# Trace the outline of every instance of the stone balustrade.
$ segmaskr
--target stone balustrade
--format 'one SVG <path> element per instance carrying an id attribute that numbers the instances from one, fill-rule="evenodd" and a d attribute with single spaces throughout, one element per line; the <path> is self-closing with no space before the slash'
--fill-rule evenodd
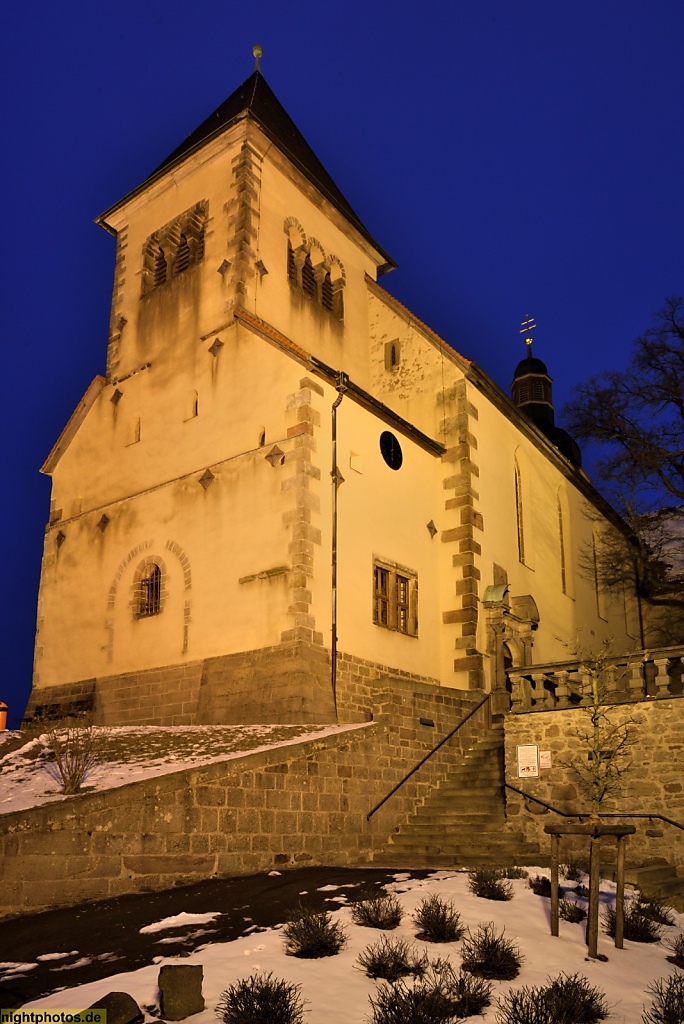
<path id="1" fill-rule="evenodd" d="M 603 664 L 602 685 L 607 703 L 623 703 L 650 698 L 669 698 L 684 695 L 684 646 L 678 646 L 649 651 L 641 651 L 620 657 L 608 658 Z M 536 711 L 563 710 L 587 703 L 591 687 L 591 674 L 588 666 L 578 659 L 549 664 L 528 666 L 509 670 L 508 675 L 512 685 L 511 709 L 515 714 Z"/>

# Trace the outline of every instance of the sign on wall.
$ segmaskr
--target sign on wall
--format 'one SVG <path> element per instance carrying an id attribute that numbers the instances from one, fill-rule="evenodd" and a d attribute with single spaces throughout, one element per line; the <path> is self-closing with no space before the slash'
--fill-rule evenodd
<path id="1" fill-rule="evenodd" d="M 516 745 L 517 775 L 518 778 L 535 778 L 539 777 L 539 747 L 535 744 Z"/>

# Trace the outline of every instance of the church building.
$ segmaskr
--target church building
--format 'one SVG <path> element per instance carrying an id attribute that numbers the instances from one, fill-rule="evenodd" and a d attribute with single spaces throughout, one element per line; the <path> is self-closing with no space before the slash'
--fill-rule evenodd
<path id="1" fill-rule="evenodd" d="M 577 446 L 554 422 L 550 375 L 530 349 L 515 371 L 511 397 L 386 291 L 380 280 L 396 266 L 345 199 L 257 70 L 138 187 L 97 219 L 116 242 L 116 259 L 106 374 L 94 378 L 41 469 L 53 479 L 41 577 L 33 689 L 27 715 L 89 714 L 103 724 L 310 723 L 366 720 L 372 686 L 402 679 L 425 687 L 496 693 L 500 710 L 508 700 L 507 670 L 568 660 L 579 630 L 588 644 L 613 636 L 618 650 L 634 647 L 637 634 L 630 595 L 603 593 L 586 568 L 606 532 L 620 524 L 582 471 Z"/>

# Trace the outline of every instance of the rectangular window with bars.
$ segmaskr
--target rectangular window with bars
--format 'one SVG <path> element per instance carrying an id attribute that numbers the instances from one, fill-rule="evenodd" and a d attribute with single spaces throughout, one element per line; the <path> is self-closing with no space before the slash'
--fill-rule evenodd
<path id="1" fill-rule="evenodd" d="M 418 631 L 417 608 L 418 583 L 417 574 L 410 570 L 391 563 L 374 560 L 373 573 L 373 620 L 375 624 L 410 636 L 417 636 Z"/>

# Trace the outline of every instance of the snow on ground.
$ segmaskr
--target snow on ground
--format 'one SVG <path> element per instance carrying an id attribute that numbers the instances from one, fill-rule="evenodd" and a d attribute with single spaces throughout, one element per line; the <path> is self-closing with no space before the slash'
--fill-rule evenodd
<path id="1" fill-rule="evenodd" d="M 240 758 L 249 754 L 365 728 L 365 724 L 339 726 L 329 725 L 317 726 L 303 725 L 193 726 L 164 727 L 150 726 L 108 728 L 101 731 L 99 745 L 99 762 L 92 770 L 83 784 L 86 791 L 102 791 L 137 781 L 208 764 Z M 34 737 L 21 744 L 22 733 L 0 732 L 0 815 L 42 804 L 66 799 L 51 774 L 54 768 L 46 734 Z M 2 756 L 3 747 L 9 748 L 9 752 Z"/>
<path id="2" fill-rule="evenodd" d="M 87 1007 L 112 990 L 129 992 L 141 1006 L 151 1007 L 157 1003 L 157 975 L 162 963 L 203 964 L 205 1011 L 192 1017 L 192 1024 L 216 1024 L 215 1008 L 225 988 L 255 972 L 272 972 L 274 976 L 300 985 L 307 1004 L 306 1024 L 363 1024 L 370 1016 L 369 996 L 376 992 L 379 984 L 367 978 L 356 964 L 357 956 L 370 944 L 388 934 L 411 941 L 432 958 L 449 956 L 456 968 L 460 965 L 459 943 L 437 945 L 416 940 L 411 916 L 424 896 L 434 894 L 454 901 L 464 924 L 472 929 L 490 920 L 520 946 L 525 958 L 521 973 L 514 982 L 494 982 L 493 1005 L 474 1021 L 493 1023 L 496 1018 L 496 999 L 513 987 L 543 985 L 549 976 L 579 973 L 604 991 L 613 1009 L 611 1024 L 639 1024 L 644 1007 L 651 1006 L 647 985 L 677 970 L 666 961 L 668 940 L 684 932 L 684 915 L 673 913 L 677 925 L 663 929 L 663 939 L 655 945 L 625 942 L 625 950 L 617 950 L 602 932 L 598 951 L 608 957 L 608 962 L 587 961 L 583 925 L 560 921 L 560 936 L 552 939 L 549 928 L 549 900 L 532 894 L 526 879 L 513 880 L 515 896 L 511 902 L 499 903 L 477 898 L 468 891 L 466 873 L 439 871 L 422 881 L 399 873 L 393 886 L 406 914 L 398 930 L 386 933 L 352 924 L 350 908 L 331 904 L 332 916 L 346 927 L 349 942 L 338 956 L 315 960 L 302 960 L 284 955 L 282 931 L 277 927 L 226 943 L 207 944 L 181 960 L 164 956 L 157 929 L 178 927 L 178 918 L 151 923 L 142 930 L 150 933 L 150 965 L 134 972 L 119 974 L 81 987 L 61 991 L 26 1005 L 21 1009 Z M 614 884 L 602 881 L 602 902 L 614 899 Z M 19 978 L 19 965 L 4 977 Z M 153 1024 L 155 1018 L 146 1013 L 146 1024 Z M 531 868 L 531 875 L 545 871 Z"/>

